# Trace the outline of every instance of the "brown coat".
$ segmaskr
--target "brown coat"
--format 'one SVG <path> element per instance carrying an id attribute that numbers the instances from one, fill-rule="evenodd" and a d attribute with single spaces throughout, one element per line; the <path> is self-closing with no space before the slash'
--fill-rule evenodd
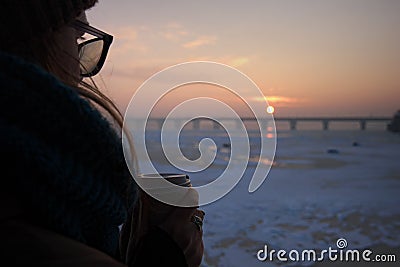
<path id="1" fill-rule="evenodd" d="M 26 266 L 57 267 L 104 267 L 126 267 L 125 264 L 103 252 L 60 234 L 29 222 L 24 218 L 18 205 L 12 197 L 2 194 L 0 220 L 0 257 L 3 263 L 7 261 L 7 266 Z M 187 266 L 184 254 L 174 241 L 164 232 L 159 229 L 155 229 L 142 243 L 138 259 L 133 266 Z"/>

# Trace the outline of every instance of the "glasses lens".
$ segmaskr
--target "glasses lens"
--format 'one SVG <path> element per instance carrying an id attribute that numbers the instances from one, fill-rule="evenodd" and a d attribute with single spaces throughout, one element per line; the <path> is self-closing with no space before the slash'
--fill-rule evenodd
<path id="1" fill-rule="evenodd" d="M 104 43 L 102 39 L 96 39 L 96 40 L 85 43 L 84 42 L 80 48 L 79 53 L 81 75 L 87 75 L 91 73 L 96 70 L 96 68 L 100 60 L 102 54 Z"/>

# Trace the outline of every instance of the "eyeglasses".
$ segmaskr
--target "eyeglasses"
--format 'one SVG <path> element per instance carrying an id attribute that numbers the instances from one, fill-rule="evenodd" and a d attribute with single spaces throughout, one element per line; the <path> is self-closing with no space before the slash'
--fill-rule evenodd
<path id="1" fill-rule="evenodd" d="M 113 40 L 113 36 L 106 33 L 89 25 L 88 24 L 78 20 L 73 21 L 71 26 L 75 28 L 76 30 L 91 34 L 97 38 L 88 40 L 83 42 L 78 45 L 79 56 L 80 66 L 80 73 L 82 77 L 90 77 L 96 75 L 101 69 L 104 64 L 109 48 Z"/>

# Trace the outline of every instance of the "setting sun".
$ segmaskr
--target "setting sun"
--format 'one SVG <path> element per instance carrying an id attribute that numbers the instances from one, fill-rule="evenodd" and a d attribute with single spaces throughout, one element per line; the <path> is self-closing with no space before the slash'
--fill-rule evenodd
<path id="1" fill-rule="evenodd" d="M 267 113 L 272 114 L 274 113 L 275 109 L 273 106 L 268 106 L 267 109 Z"/>

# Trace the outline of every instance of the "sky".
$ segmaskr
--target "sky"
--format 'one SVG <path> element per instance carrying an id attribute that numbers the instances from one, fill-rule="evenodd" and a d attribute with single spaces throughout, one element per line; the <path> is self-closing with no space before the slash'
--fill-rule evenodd
<path id="1" fill-rule="evenodd" d="M 396 0 L 261 0 L 231 1 L 225 0 L 179 1 L 175 0 L 163 1 L 100 0 L 98 4 L 86 13 L 90 24 L 114 36 L 114 40 L 104 67 L 94 81 L 112 98 L 123 112 L 139 86 L 157 72 L 176 64 L 194 61 L 212 61 L 228 65 L 247 75 L 260 89 L 270 105 L 275 107 L 275 116 L 392 116 L 400 107 L 400 1 Z M 224 89 L 208 85 L 183 86 L 164 96 L 154 116 L 165 114 L 182 100 L 201 96 L 219 99 L 246 114 L 245 108 L 236 96 Z M 251 98 L 248 102 L 255 101 L 265 101 L 259 98 Z"/>

